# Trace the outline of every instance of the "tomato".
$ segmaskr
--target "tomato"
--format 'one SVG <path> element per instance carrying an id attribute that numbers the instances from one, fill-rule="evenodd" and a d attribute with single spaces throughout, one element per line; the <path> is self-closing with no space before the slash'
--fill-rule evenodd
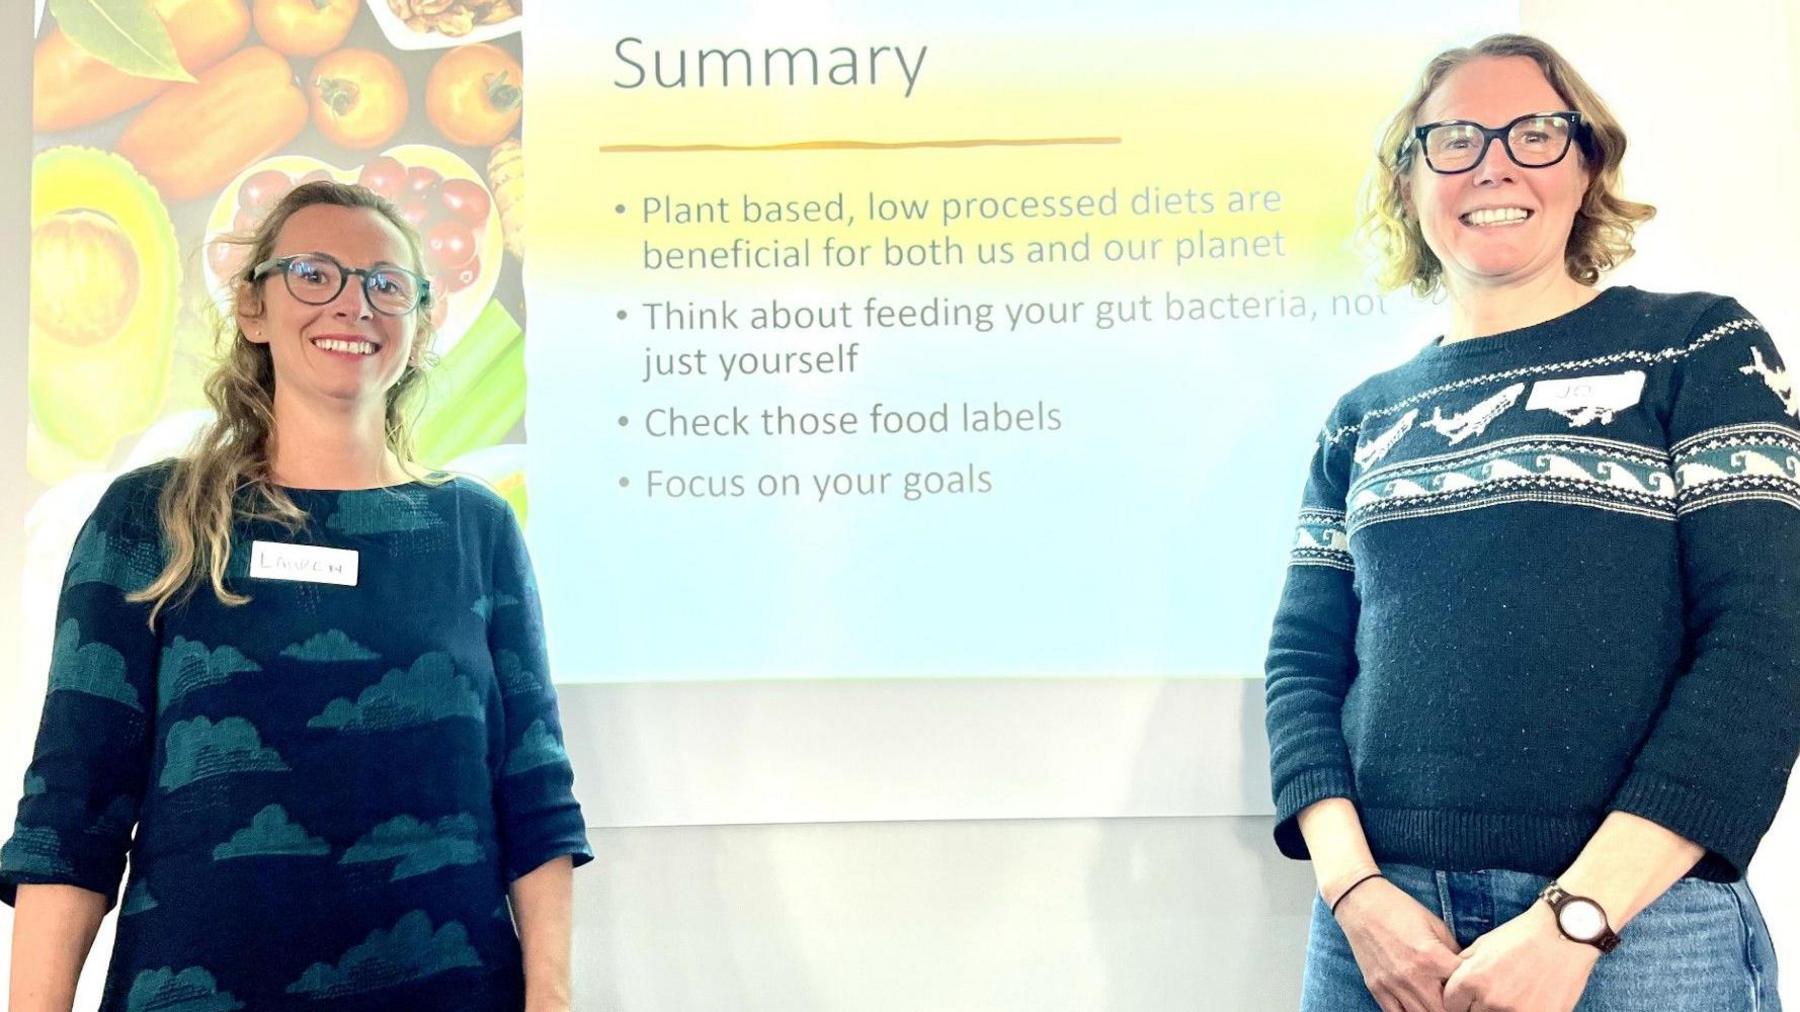
<path id="1" fill-rule="evenodd" d="M 476 255 L 476 244 L 472 230 L 465 223 L 454 220 L 446 220 L 432 226 L 426 235 L 426 246 L 428 254 L 436 266 L 448 271 L 454 271 L 469 263 Z"/>
<path id="2" fill-rule="evenodd" d="M 360 8 L 361 0 L 255 0 L 253 12 L 254 25 L 265 45 L 287 55 L 311 57 L 318 56 L 338 47 L 348 35 Z"/>
<path id="3" fill-rule="evenodd" d="M 475 229 L 485 225 L 490 212 L 491 200 L 487 191 L 479 182 L 467 179 L 452 179 L 444 182 L 439 196 L 442 207 L 454 217 Z"/>
<path id="4" fill-rule="evenodd" d="M 216 240 L 208 246 L 208 260 L 215 276 L 221 279 L 230 279 L 243 269 L 250 248 L 237 244 Z"/>
<path id="5" fill-rule="evenodd" d="M 346 148 L 361 149 L 376 147 L 388 141 L 404 122 L 409 104 L 404 78 L 390 59 L 372 50 L 349 48 L 338 50 L 320 59 L 312 69 L 310 86 L 313 122 L 327 139 Z"/>
<path id="6" fill-rule="evenodd" d="M 481 266 L 478 259 L 471 259 L 468 263 L 452 273 L 449 280 L 448 290 L 452 292 L 459 292 L 473 285 L 480 276 Z"/>
<path id="7" fill-rule="evenodd" d="M 269 169 L 255 172 L 245 180 L 239 190 L 239 207 L 260 215 L 269 209 L 294 186 L 293 181 L 286 173 L 278 170 Z"/>
<path id="8" fill-rule="evenodd" d="M 443 177 L 436 171 L 424 166 L 412 166 L 406 169 L 406 189 L 409 194 L 425 198 L 434 197 Z"/>
<path id="9" fill-rule="evenodd" d="M 452 143 L 469 146 L 490 146 L 506 138 L 518 124 L 522 110 L 522 67 L 511 55 L 491 44 L 469 44 L 450 49 L 433 67 L 427 79 L 427 113 L 433 125 Z"/>
<path id="10" fill-rule="evenodd" d="M 226 276 L 228 266 L 232 259 L 235 251 L 233 245 L 216 240 L 207 246 L 207 259 L 215 274 L 221 277 Z"/>
<path id="11" fill-rule="evenodd" d="M 361 171 L 358 181 L 360 185 L 391 201 L 400 199 L 407 191 L 407 170 L 399 161 L 389 156 L 380 156 L 369 161 Z"/>
<path id="12" fill-rule="evenodd" d="M 411 194 L 403 197 L 398 203 L 398 209 L 403 217 L 415 231 L 423 231 L 432 214 L 432 206 L 428 197 L 418 194 Z"/>

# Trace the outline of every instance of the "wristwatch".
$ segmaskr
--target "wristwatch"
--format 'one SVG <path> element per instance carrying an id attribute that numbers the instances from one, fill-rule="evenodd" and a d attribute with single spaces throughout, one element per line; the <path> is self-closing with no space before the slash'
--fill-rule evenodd
<path id="1" fill-rule="evenodd" d="M 1548 903 L 1554 912 L 1558 928 L 1562 935 L 1570 940 L 1595 946 L 1603 953 L 1611 952 L 1619 944 L 1620 938 L 1611 928 L 1605 913 L 1598 903 L 1589 898 L 1570 894 L 1564 890 L 1553 880 L 1542 891 L 1539 898 Z"/>

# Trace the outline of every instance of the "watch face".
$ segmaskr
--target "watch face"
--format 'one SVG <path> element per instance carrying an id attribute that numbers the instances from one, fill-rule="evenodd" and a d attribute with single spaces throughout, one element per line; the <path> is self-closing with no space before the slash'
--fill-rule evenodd
<path id="1" fill-rule="evenodd" d="M 1574 939 L 1588 941 L 1598 938 L 1603 932 L 1606 926 L 1604 914 L 1594 902 L 1583 899 L 1573 899 L 1564 903 L 1558 913 L 1558 921 L 1563 931 Z"/>

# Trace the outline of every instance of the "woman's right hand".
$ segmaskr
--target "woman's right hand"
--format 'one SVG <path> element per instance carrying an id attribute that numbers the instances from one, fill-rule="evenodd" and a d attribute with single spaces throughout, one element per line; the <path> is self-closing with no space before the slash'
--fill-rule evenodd
<path id="1" fill-rule="evenodd" d="M 1385 879 L 1374 879 L 1342 898 L 1334 915 L 1345 934 L 1369 990 L 1383 1012 L 1445 1012 L 1443 992 L 1445 983 L 1460 964 L 1460 947 L 1444 922 L 1405 892 Z"/>

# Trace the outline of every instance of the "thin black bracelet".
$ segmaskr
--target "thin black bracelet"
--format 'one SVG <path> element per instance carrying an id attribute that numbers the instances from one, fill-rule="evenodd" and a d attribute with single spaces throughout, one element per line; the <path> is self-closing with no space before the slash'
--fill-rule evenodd
<path id="1" fill-rule="evenodd" d="M 1351 892 L 1362 884 L 1370 880 L 1384 877 L 1381 872 L 1374 872 L 1358 880 L 1340 894 L 1338 898 L 1331 904 L 1330 911 L 1334 918 L 1338 907 Z"/>

